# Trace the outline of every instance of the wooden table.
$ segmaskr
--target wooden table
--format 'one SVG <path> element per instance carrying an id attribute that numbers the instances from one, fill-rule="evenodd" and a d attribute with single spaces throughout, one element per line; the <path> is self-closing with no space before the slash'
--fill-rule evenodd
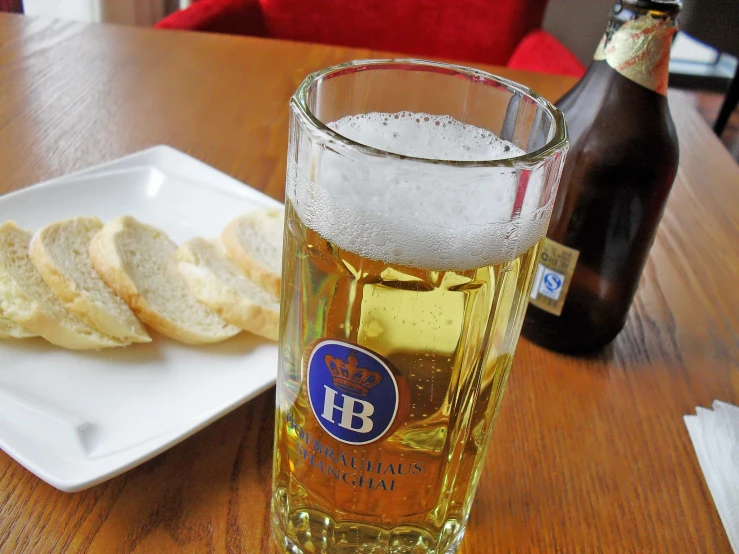
<path id="1" fill-rule="evenodd" d="M 670 99 L 681 142 L 681 167 L 627 326 L 613 345 L 594 357 L 577 358 L 554 354 L 521 340 L 462 550 L 464 554 L 521 552 L 690 553 L 729 552 L 729 544 L 698 465 L 681 416 L 718 399 L 739 404 L 739 270 L 739 168 L 694 110 L 677 94 Z M 168 143 L 278 198 L 283 197 L 287 135 L 288 98 L 308 72 L 346 60 L 383 55 L 372 51 L 243 38 L 58 22 L 3 15 L 0 26 L 0 194 L 156 144 Z M 274 388 L 174 448 L 122 476 L 80 493 L 68 494 L 52 489 L 0 451 L 0 552 L 273 553 L 268 523 L 274 402 Z M 487 68 L 527 84 L 554 101 L 573 84 L 572 79 Z"/>

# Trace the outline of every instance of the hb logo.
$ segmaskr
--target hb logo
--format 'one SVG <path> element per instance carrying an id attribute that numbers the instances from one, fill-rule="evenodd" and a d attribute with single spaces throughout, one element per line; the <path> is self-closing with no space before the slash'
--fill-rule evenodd
<path id="1" fill-rule="evenodd" d="M 356 345 L 334 340 L 323 340 L 318 343 L 311 352 L 307 368 L 307 384 L 309 400 L 314 414 L 322 428 L 333 437 L 344 443 L 359 445 L 373 442 L 383 436 L 391 427 L 397 416 L 401 391 L 398 385 L 399 376 L 394 375 L 387 362 L 372 352 Z"/>

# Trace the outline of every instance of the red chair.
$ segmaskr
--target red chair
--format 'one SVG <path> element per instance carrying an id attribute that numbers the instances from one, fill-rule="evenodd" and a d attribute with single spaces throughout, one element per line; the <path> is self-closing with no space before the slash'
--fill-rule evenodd
<path id="1" fill-rule="evenodd" d="M 23 13 L 23 5 L 22 0 L 0 0 L 0 12 Z"/>
<path id="2" fill-rule="evenodd" d="M 581 77 L 586 69 L 568 49 L 540 28 L 547 0 L 200 0 L 185 9 L 173 13 L 156 24 L 157 28 L 202 31 L 255 36 L 402 52 L 420 56 L 431 56 L 508 66 L 514 68 Z"/>

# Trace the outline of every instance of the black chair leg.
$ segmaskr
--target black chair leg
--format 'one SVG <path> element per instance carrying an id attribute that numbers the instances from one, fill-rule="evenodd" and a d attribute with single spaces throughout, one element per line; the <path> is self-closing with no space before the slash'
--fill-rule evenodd
<path id="1" fill-rule="evenodd" d="M 714 124 L 714 131 L 719 138 L 726 127 L 731 115 L 736 108 L 739 101 L 739 66 L 730 84 L 721 109 L 719 114 Z"/>

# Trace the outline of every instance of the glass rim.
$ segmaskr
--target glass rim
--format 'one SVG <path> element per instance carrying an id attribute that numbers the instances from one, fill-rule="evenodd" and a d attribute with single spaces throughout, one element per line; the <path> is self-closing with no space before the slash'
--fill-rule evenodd
<path id="1" fill-rule="evenodd" d="M 291 98 L 290 103 L 301 117 L 308 121 L 313 128 L 331 140 L 358 152 L 374 156 L 382 156 L 428 164 L 458 167 L 522 167 L 535 166 L 551 158 L 556 152 L 564 150 L 568 145 L 568 132 L 563 113 L 553 104 L 545 98 L 531 89 L 517 82 L 477 69 L 460 65 L 413 58 L 400 58 L 396 59 L 371 59 L 355 60 L 328 67 L 310 74 L 305 78 Z M 489 160 L 477 160 L 471 161 L 434 159 L 398 154 L 357 142 L 335 131 L 322 122 L 310 109 L 307 104 L 308 92 L 314 83 L 329 76 L 336 76 L 349 72 L 363 71 L 369 69 L 398 69 L 408 66 L 414 66 L 432 71 L 439 70 L 451 76 L 462 75 L 469 79 L 491 81 L 517 93 L 528 97 L 551 116 L 555 129 L 554 135 L 546 144 L 535 151 L 518 156 Z"/>

